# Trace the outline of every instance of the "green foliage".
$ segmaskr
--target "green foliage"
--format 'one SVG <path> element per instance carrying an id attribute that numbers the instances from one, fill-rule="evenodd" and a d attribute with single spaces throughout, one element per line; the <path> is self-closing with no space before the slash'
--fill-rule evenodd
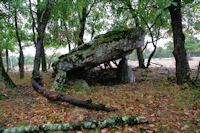
<path id="1" fill-rule="evenodd" d="M 50 32 L 48 34 L 45 38 L 45 43 L 46 47 L 47 45 L 51 47 L 57 47 L 71 45 L 75 46 L 78 42 L 79 38 L 79 34 L 81 30 L 81 22 L 83 10 L 85 7 L 87 13 L 86 18 L 85 33 L 92 36 L 96 35 L 96 34 L 105 29 L 106 25 L 104 19 L 105 21 L 104 9 L 102 5 L 102 2 L 94 0 L 88 0 L 84 1 L 80 0 L 75 1 L 65 0 L 67 1 L 62 0 L 61 1 L 57 1 L 52 11 L 52 18 L 49 23 L 48 28 Z"/>
<path id="2" fill-rule="evenodd" d="M 24 57 L 24 64 L 27 65 L 33 65 L 34 57 L 31 55 L 27 55 L 25 56 Z"/>
<path id="3" fill-rule="evenodd" d="M 14 50 L 14 45 L 12 44 L 16 44 L 16 39 L 14 38 L 15 34 L 13 30 L 13 26 L 6 22 L 8 21 L 4 20 L 0 20 L 1 24 L 0 35 L 0 48 L 1 50 L 5 49 Z"/>
<path id="4" fill-rule="evenodd" d="M 58 60 L 58 56 L 59 57 L 63 54 L 59 53 L 55 53 L 57 54 L 49 55 L 45 58 L 47 58 L 47 62 L 48 64 L 54 62 L 56 62 Z"/>
<path id="5" fill-rule="evenodd" d="M 182 0 L 187 4 L 189 4 L 193 2 L 195 0 Z"/>
<path id="6" fill-rule="evenodd" d="M 186 2 L 187 3 L 183 4 L 182 12 L 183 20 L 183 29 L 186 34 L 194 35 L 199 33 L 199 29 L 200 15 L 199 4 L 200 6 L 200 1 L 186 0 Z"/>
<path id="7" fill-rule="evenodd" d="M 185 47 L 187 51 L 187 52 L 189 55 L 190 56 L 200 56 L 200 40 L 199 40 L 195 37 L 192 35 L 186 35 L 185 42 Z M 164 45 L 168 48 L 166 49 L 172 51 L 173 49 L 173 43 L 171 42 L 169 42 Z"/>
<path id="8" fill-rule="evenodd" d="M 173 57 L 172 50 L 171 49 L 167 49 L 162 47 L 158 47 L 155 54 L 154 53 L 154 58 L 164 58 Z"/>
<path id="9" fill-rule="evenodd" d="M 188 51 L 189 52 L 193 55 L 197 55 L 200 56 L 200 39 L 199 41 L 196 37 L 192 36 L 186 36 L 185 45 L 185 46 Z"/>
<path id="10" fill-rule="evenodd" d="M 18 57 L 14 56 L 9 56 L 10 65 L 13 65 L 11 67 L 19 66 L 18 65 Z M 6 57 L 3 57 L 3 62 L 5 67 L 7 65 L 6 62 Z"/>
<path id="11" fill-rule="evenodd" d="M 0 49 L 8 49 L 12 51 L 14 51 L 17 44 L 17 39 L 15 31 L 14 15 L 13 15 L 15 12 L 15 10 L 19 13 L 18 16 L 23 15 L 25 18 L 27 15 L 27 13 L 28 9 L 25 3 L 25 0 L 12 0 L 14 1 L 9 0 L 3 3 L 2 6 L 3 10 L 0 11 L 0 13 L 2 17 L 0 20 Z M 25 29 L 24 31 L 24 27 L 23 18 L 21 17 L 19 17 L 18 22 L 18 30 L 22 41 L 27 41 L 28 37 L 28 36 Z"/>

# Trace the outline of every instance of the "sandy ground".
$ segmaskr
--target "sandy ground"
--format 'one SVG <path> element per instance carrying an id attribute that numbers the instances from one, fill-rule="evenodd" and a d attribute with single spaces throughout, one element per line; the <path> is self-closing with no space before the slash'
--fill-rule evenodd
<path id="1" fill-rule="evenodd" d="M 150 68 L 157 68 L 161 67 L 169 69 L 175 69 L 175 59 L 173 58 L 153 58 L 151 62 Z M 194 70 L 196 70 L 198 66 L 200 59 L 200 57 L 191 57 L 189 60 L 189 64 L 191 69 Z M 138 67 L 138 62 L 137 60 L 133 61 L 134 60 L 129 60 L 129 66 L 131 66 L 133 68 Z M 27 72 L 31 72 L 32 70 L 32 66 L 28 65 L 30 66 L 25 66 L 25 71 Z M 14 67 L 16 68 L 11 71 L 15 72 L 13 71 L 18 71 L 18 67 Z M 147 62 L 147 58 L 145 61 L 145 65 Z M 115 67 L 115 66 L 113 63 L 112 65 Z"/>
<path id="2" fill-rule="evenodd" d="M 175 69 L 175 59 L 173 58 L 153 58 L 151 62 L 150 68 L 151 67 L 164 67 L 170 69 Z M 191 69 L 195 69 L 196 70 L 200 61 L 200 57 L 191 57 L 189 60 L 189 64 Z M 129 65 L 132 67 L 137 67 L 138 65 L 138 61 L 135 61 L 129 60 Z M 147 60 L 144 61 L 147 62 Z"/>

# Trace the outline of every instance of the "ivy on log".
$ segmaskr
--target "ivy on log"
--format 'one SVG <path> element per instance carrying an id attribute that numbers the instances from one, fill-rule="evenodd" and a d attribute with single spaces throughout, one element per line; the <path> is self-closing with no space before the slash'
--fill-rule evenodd
<path id="1" fill-rule="evenodd" d="M 92 103 L 92 102 L 91 98 L 90 100 L 81 100 L 73 98 L 72 97 L 61 94 L 57 94 L 53 92 L 49 91 L 48 91 L 40 86 L 34 79 L 32 82 L 32 84 L 33 88 L 40 94 L 50 100 L 55 101 L 67 102 L 73 105 L 89 109 L 100 111 L 100 110 L 109 112 L 113 111 L 117 111 L 119 109 L 111 107 L 106 107 L 105 105 L 101 104 L 96 104 Z"/>
<path id="2" fill-rule="evenodd" d="M 147 118 L 143 116 L 133 117 L 129 117 L 123 116 L 125 117 L 115 117 L 104 120 L 99 121 L 87 122 L 70 123 L 58 124 L 48 124 L 33 126 L 17 127 L 4 129 L 0 130 L 0 133 L 20 133 L 31 132 L 48 131 L 60 131 L 77 130 L 87 129 L 104 128 L 111 127 L 111 128 L 118 125 L 122 126 L 126 124 L 131 125 L 141 124 L 148 123 Z"/>

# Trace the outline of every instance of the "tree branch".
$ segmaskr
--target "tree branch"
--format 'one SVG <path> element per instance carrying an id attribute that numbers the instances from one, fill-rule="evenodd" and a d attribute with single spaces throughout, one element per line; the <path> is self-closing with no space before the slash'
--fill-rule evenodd
<path id="1" fill-rule="evenodd" d="M 40 11 L 40 10 L 37 12 L 38 16 L 38 20 L 41 22 L 38 22 L 43 24 L 39 24 L 42 26 L 40 27 L 39 27 L 42 32 L 44 32 L 45 29 L 47 24 L 50 17 L 51 10 L 53 5 L 53 0 L 48 0 L 47 6 L 45 10 L 44 11 Z"/>
<path id="2" fill-rule="evenodd" d="M 90 7 L 89 11 L 87 12 L 86 17 L 90 14 L 91 10 L 94 6 L 95 2 L 94 1 Z"/>
<path id="3" fill-rule="evenodd" d="M 33 88 L 40 94 L 48 99 L 53 101 L 57 101 L 66 102 L 71 104 L 77 106 L 89 109 L 100 111 L 100 110 L 109 112 L 113 111 L 117 111 L 118 110 L 117 108 L 107 107 L 105 105 L 101 104 L 96 104 L 92 103 L 92 100 L 91 99 L 87 100 L 86 101 L 73 98 L 72 97 L 61 94 L 60 95 L 53 92 L 48 91 L 40 86 L 34 79 L 32 82 L 32 84 Z M 41 81 L 40 78 L 39 81 Z"/>
<path id="4" fill-rule="evenodd" d="M 155 42 L 149 41 L 151 42 L 148 41 L 146 42 L 144 47 L 142 51 L 143 52 L 146 48 L 148 44 L 157 42 L 159 40 L 163 38 L 164 37 L 160 37 L 155 40 L 153 41 Z"/>
<path id="5" fill-rule="evenodd" d="M 38 32 L 38 29 L 36 28 L 35 19 L 32 12 L 32 7 L 31 0 L 29 0 L 29 7 L 32 20 L 32 27 L 33 37 L 33 41 L 36 46 L 36 40 L 35 27 Z"/>

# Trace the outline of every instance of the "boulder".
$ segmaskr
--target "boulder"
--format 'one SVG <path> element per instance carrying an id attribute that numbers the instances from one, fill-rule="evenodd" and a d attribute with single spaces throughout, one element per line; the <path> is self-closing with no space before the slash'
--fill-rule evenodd
<path id="1" fill-rule="evenodd" d="M 81 79 L 76 79 L 74 80 L 70 80 L 68 83 L 69 86 L 80 86 L 82 88 L 87 88 L 90 86 L 88 84 L 85 80 Z"/>

